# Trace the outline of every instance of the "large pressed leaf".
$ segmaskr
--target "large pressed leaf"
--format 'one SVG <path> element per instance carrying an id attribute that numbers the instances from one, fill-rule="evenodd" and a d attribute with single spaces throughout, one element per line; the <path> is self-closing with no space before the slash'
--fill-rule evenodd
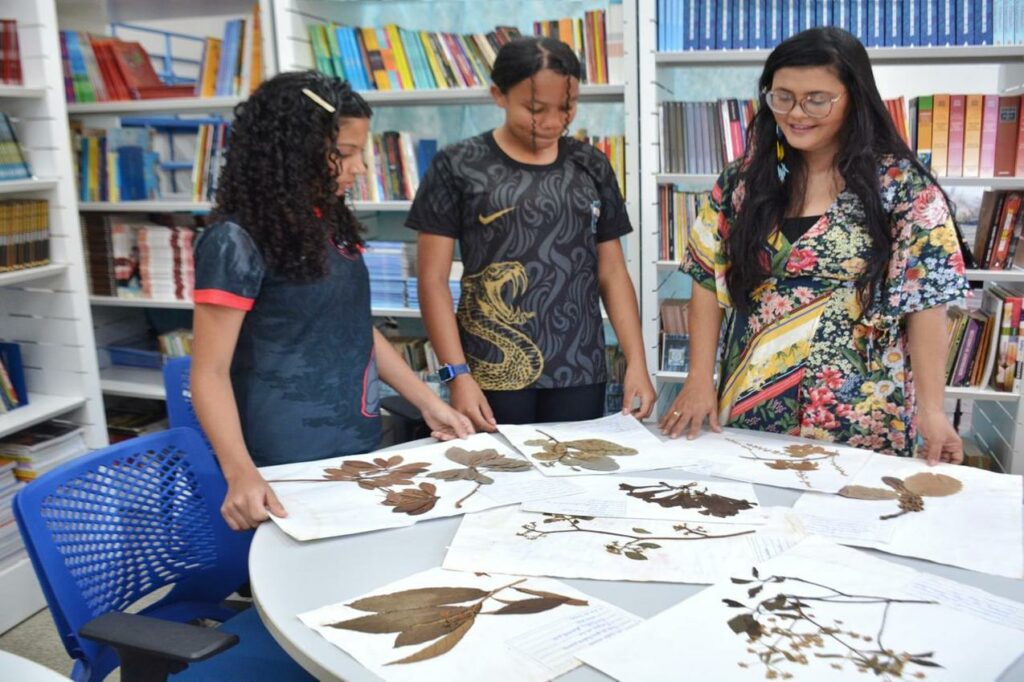
<path id="1" fill-rule="evenodd" d="M 474 606 L 462 609 L 459 614 L 452 617 L 414 626 L 401 632 L 396 639 L 394 646 L 398 647 L 424 643 L 445 635 L 452 631 L 467 620 L 476 616 L 481 611 L 481 603 Z"/>
<path id="2" fill-rule="evenodd" d="M 462 638 L 475 622 L 475 618 L 471 618 L 457 627 L 457 628 L 441 639 L 436 642 L 405 658 L 390 662 L 386 665 L 415 663 L 437 657 L 446 653 L 452 649 Z"/>
<path id="3" fill-rule="evenodd" d="M 466 607 L 453 607 L 431 606 L 428 607 L 380 612 L 330 624 L 329 627 L 375 634 L 395 632 L 400 632 L 415 626 L 457 616 Z"/>
<path id="4" fill-rule="evenodd" d="M 639 452 L 635 449 L 602 439 L 581 439 L 564 442 L 566 446 L 589 453 L 620 456 L 636 455 Z"/>
<path id="5" fill-rule="evenodd" d="M 432 483 L 419 483 L 419 487 L 387 492 L 385 499 L 381 504 L 394 507 L 393 512 L 398 513 L 404 513 L 410 515 L 419 515 L 432 510 L 439 498 L 435 493 L 437 488 Z"/>
<path id="6" fill-rule="evenodd" d="M 519 592 L 537 597 L 560 600 L 561 602 L 569 605 L 582 606 L 588 605 L 589 601 L 569 597 L 545 591 L 535 590 L 519 586 L 512 588 Z"/>
<path id="7" fill-rule="evenodd" d="M 878 488 L 856 485 L 846 485 L 837 492 L 841 496 L 854 499 L 865 500 L 893 500 L 898 498 L 899 494 L 893 490 Z"/>
<path id="8" fill-rule="evenodd" d="M 538 613 L 555 608 L 565 603 L 562 599 L 540 597 L 517 601 L 505 605 L 493 612 L 494 615 L 517 615 Z"/>
<path id="9" fill-rule="evenodd" d="M 481 598 L 489 594 L 485 591 L 477 588 L 460 587 L 430 587 L 405 590 L 393 593 L 362 598 L 347 605 L 351 608 L 364 611 L 373 611 L 378 612 L 404 610 L 432 606 L 456 604 Z"/>
<path id="10" fill-rule="evenodd" d="M 612 459 L 608 457 L 590 457 L 584 458 L 572 455 L 567 455 L 562 458 L 561 462 L 566 465 L 571 466 L 575 466 L 589 470 L 602 471 L 614 471 L 620 468 L 618 464 Z"/>
<path id="11" fill-rule="evenodd" d="M 922 472 L 907 477 L 903 482 L 904 487 L 911 492 L 924 497 L 940 497 L 952 495 L 962 490 L 962 482 L 951 476 L 926 472 Z"/>

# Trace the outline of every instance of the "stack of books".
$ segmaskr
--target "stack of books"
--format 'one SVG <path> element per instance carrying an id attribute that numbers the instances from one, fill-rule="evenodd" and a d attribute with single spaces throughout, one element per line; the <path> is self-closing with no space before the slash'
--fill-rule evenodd
<path id="1" fill-rule="evenodd" d="M 222 39 L 207 37 L 197 81 L 190 94 L 201 97 L 226 96 L 246 96 L 255 90 L 263 81 L 262 26 L 258 2 L 248 17 L 226 21 Z"/>
<path id="2" fill-rule="evenodd" d="M 1022 322 L 1022 296 L 991 283 L 984 291 L 979 307 L 968 308 L 950 307 L 947 316 L 947 329 L 950 341 L 946 365 L 946 383 L 950 386 L 988 387 L 998 391 L 1020 391 L 1024 358 L 1024 326 Z"/>
<path id="3" fill-rule="evenodd" d="M 188 356 L 192 355 L 193 333 L 191 329 L 178 329 L 173 331 L 158 335 L 158 342 L 161 354 L 163 358 L 170 358 Z"/>
<path id="4" fill-rule="evenodd" d="M 585 129 L 580 129 L 573 135 L 579 140 L 593 145 L 606 156 L 615 174 L 621 195 L 626 197 L 625 172 L 625 139 L 624 135 L 602 136 L 590 136 Z"/>
<path id="5" fill-rule="evenodd" d="M 44 265 L 49 263 L 49 205 L 47 200 L 12 200 L 0 202 L 0 272 L 15 270 Z"/>
<path id="6" fill-rule="evenodd" d="M 1018 248 L 1024 221 L 1024 191 L 984 191 L 976 231 L 973 252 L 975 262 L 978 267 L 986 269 L 1000 270 L 1015 266 L 1024 266 L 1024 248 Z"/>
<path id="7" fill-rule="evenodd" d="M 72 124 L 74 155 L 80 202 L 114 202 L 151 199 L 159 197 L 159 185 L 157 177 L 158 155 L 153 149 L 153 132 L 146 128 L 122 128 L 92 129 L 82 128 L 77 121 Z"/>
<path id="8" fill-rule="evenodd" d="M 448 282 L 450 292 L 454 306 L 457 308 L 461 293 L 461 279 L 463 271 L 463 265 L 461 261 L 453 261 Z M 407 291 L 408 307 L 411 309 L 419 309 L 418 280 L 416 276 L 410 276 L 407 280 Z"/>
<path id="9" fill-rule="evenodd" d="M 371 284 L 371 306 L 375 308 L 407 308 L 406 293 L 406 282 L 412 270 L 414 245 L 403 242 L 370 241 L 366 243 L 366 251 L 363 257 L 368 270 Z"/>
<path id="10" fill-rule="evenodd" d="M 661 370 L 672 372 L 688 372 L 688 299 L 666 299 L 661 302 L 661 324 L 662 328 L 661 341 Z"/>
<path id="11" fill-rule="evenodd" d="M 26 158 L 19 142 L 10 117 L 5 112 L 0 112 L 0 181 L 14 180 L 31 178 L 32 174 Z"/>
<path id="12" fill-rule="evenodd" d="M 747 129 L 760 105 L 758 100 L 723 99 L 715 102 L 664 102 L 661 106 L 662 146 L 662 169 L 664 173 L 719 174 L 726 164 L 743 155 L 746 148 L 746 137 Z"/>
<path id="13" fill-rule="evenodd" d="M 224 162 L 230 127 L 226 121 L 218 124 L 201 124 L 197 133 L 196 157 L 193 161 L 191 195 L 194 202 L 214 201 L 220 170 Z"/>
<path id="14" fill-rule="evenodd" d="M 52 420 L 19 432 L 0 441 L 0 457 L 15 462 L 15 475 L 20 481 L 29 482 L 59 465 L 89 451 L 85 438 L 84 428 L 70 422 L 58 420 Z"/>
<path id="15" fill-rule="evenodd" d="M 150 433 L 162 431 L 168 428 L 165 403 L 162 401 L 131 398 L 120 398 L 108 396 L 104 402 L 108 436 L 111 444 L 117 443 Z"/>
<path id="16" fill-rule="evenodd" d="M 24 547 L 16 523 L 13 512 L 13 498 L 22 485 L 15 476 L 16 461 L 0 458 L 0 570 L 19 560 L 23 555 Z"/>
<path id="17" fill-rule="evenodd" d="M 23 85 L 22 65 L 17 27 L 17 21 L 13 19 L 0 19 L 0 82 L 11 85 Z"/>
<path id="18" fill-rule="evenodd" d="M 711 194 L 707 192 L 683 192 L 671 185 L 664 185 L 658 187 L 659 199 L 659 221 L 660 227 L 659 260 L 681 261 L 686 252 L 688 235 L 691 227 L 701 215 L 706 220 L 715 220 L 715 215 L 711 205 Z"/>
<path id="19" fill-rule="evenodd" d="M 171 228 L 155 225 L 142 225 L 133 229 L 138 247 L 141 294 L 143 298 L 156 299 L 191 300 L 194 288 L 195 272 L 192 246 L 194 232 L 188 228 L 175 227 Z"/>
<path id="20" fill-rule="evenodd" d="M 419 180 L 426 171 L 437 149 L 437 139 L 419 139 L 411 133 L 405 132 L 387 131 L 368 136 L 364 154 L 367 171 L 365 176 L 356 177 L 356 182 L 349 194 L 353 200 L 377 202 L 395 200 L 412 200 L 418 188 Z"/>

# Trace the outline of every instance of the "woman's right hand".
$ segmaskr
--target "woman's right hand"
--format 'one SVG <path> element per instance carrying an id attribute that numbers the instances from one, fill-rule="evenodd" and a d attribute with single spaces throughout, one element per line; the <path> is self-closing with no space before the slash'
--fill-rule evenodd
<path id="1" fill-rule="evenodd" d="M 476 429 L 480 431 L 491 432 L 496 431 L 496 421 L 486 398 L 482 390 L 470 374 L 464 374 L 455 378 L 449 385 L 452 406 L 470 419 Z"/>
<path id="2" fill-rule="evenodd" d="M 668 411 L 660 421 L 659 426 L 663 434 L 677 439 L 684 431 L 688 431 L 688 439 L 696 438 L 705 419 L 708 418 L 712 430 L 719 433 L 721 429 L 718 420 L 718 410 L 717 393 L 712 379 L 692 375 L 687 378 L 683 388 L 677 396 Z"/>
<path id="3" fill-rule="evenodd" d="M 268 511 L 277 517 L 285 517 L 287 513 L 270 486 L 263 478 L 255 467 L 251 466 L 239 474 L 227 477 L 228 490 L 221 507 L 221 514 L 231 529 L 238 531 L 242 531 L 257 527 L 262 522 L 269 518 Z"/>

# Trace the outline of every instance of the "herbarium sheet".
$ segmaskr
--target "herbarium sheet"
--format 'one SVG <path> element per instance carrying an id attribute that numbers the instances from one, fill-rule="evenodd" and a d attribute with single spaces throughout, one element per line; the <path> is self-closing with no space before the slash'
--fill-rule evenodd
<path id="1" fill-rule="evenodd" d="M 453 572 L 435 568 L 408 577 L 366 595 L 299 615 L 301 621 L 357 660 L 362 665 L 385 680 L 420 682 L 427 680 L 486 680 L 490 682 L 540 682 L 552 679 L 580 665 L 574 654 L 643 620 L 636 616 L 554 580 Z"/>
<path id="2" fill-rule="evenodd" d="M 809 494 L 801 496 L 793 510 L 806 517 L 813 532 L 841 543 L 875 548 L 890 553 L 920 558 L 982 572 L 1015 578 L 1024 578 L 1024 519 L 1022 513 L 1024 490 L 1021 476 L 994 473 L 971 467 L 946 464 L 931 466 L 920 460 L 879 455 L 873 458 L 838 495 Z M 846 534 L 854 525 L 861 527 L 854 537 Z"/>
<path id="3" fill-rule="evenodd" d="M 460 514 L 545 496 L 574 492 L 572 484 L 546 478 L 537 473 L 533 466 L 499 439 L 489 434 L 476 434 L 470 438 L 378 453 L 261 468 L 260 473 L 271 485 L 287 512 L 287 516 L 273 519 L 286 533 L 299 540 L 309 540 L 409 525 L 421 520 Z"/>
<path id="4" fill-rule="evenodd" d="M 442 563 L 445 568 L 457 570 L 605 580 L 670 582 L 706 584 L 781 552 L 799 541 L 804 536 L 785 509 L 771 508 L 768 523 L 755 525 L 701 521 L 681 522 L 607 518 L 523 512 L 513 506 L 465 516 Z"/>
<path id="5" fill-rule="evenodd" d="M 582 661 L 623 682 L 663 679 L 672 670 L 675 678 L 693 680 L 804 680 L 811 682 L 862 680 L 990 681 L 995 679 L 1024 652 L 1024 632 L 1010 625 L 1021 623 L 1023 606 L 978 590 L 811 536 L 791 550 L 738 572 L 629 630 L 580 653 Z"/>

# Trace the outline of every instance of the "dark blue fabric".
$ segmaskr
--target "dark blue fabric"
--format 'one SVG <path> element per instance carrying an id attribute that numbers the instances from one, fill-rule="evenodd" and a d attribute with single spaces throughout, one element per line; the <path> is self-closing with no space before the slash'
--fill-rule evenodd
<path id="1" fill-rule="evenodd" d="M 195 245 L 196 290 L 219 290 L 256 301 L 244 318 L 232 363 L 231 377 L 246 445 L 257 466 L 315 460 L 372 451 L 380 440 L 379 385 L 373 345 L 368 272 L 360 253 L 328 246 L 329 273 L 322 279 L 311 283 L 295 283 L 267 269 L 250 235 L 236 223 L 224 222 L 207 229 Z"/>

